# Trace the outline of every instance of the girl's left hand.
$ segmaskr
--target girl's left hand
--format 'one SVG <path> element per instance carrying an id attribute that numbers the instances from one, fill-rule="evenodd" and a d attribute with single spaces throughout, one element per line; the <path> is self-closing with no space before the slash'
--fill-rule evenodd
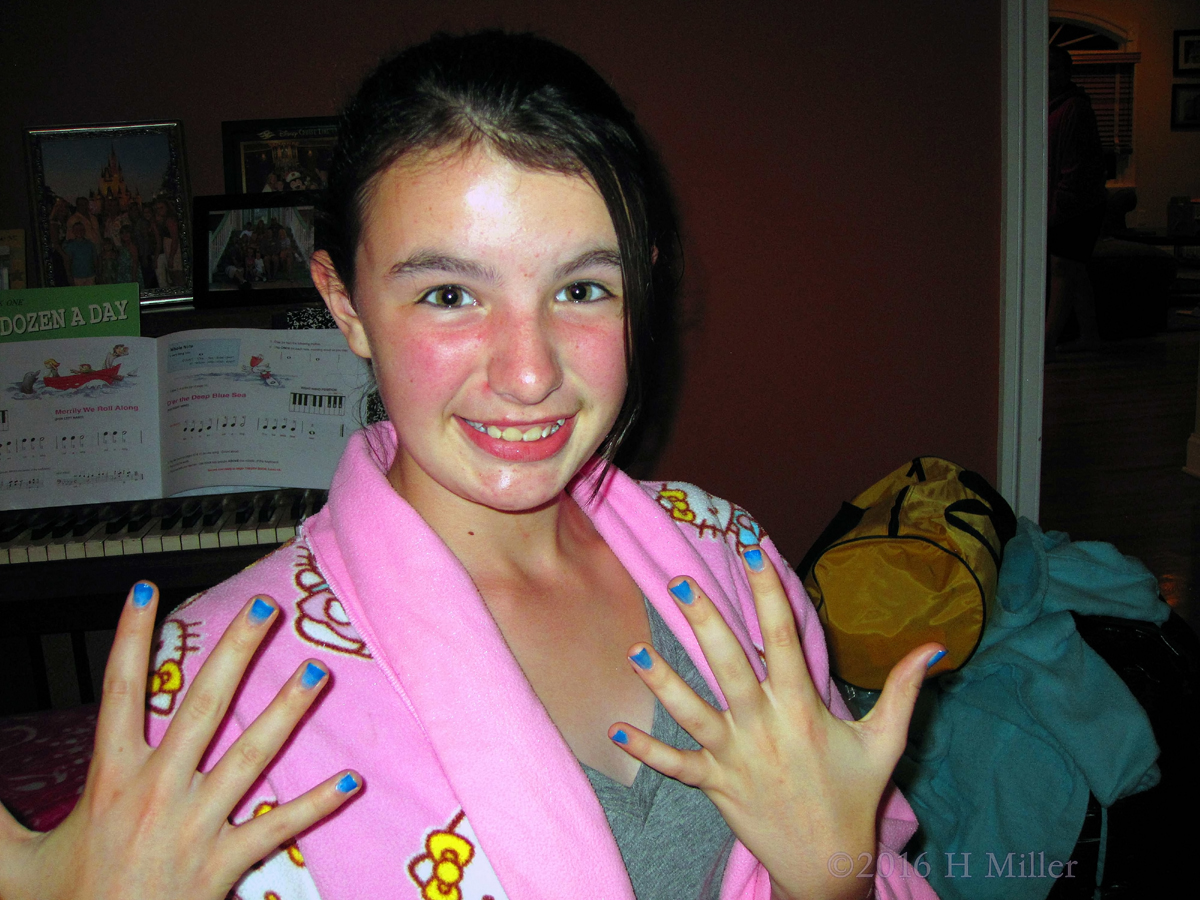
<path id="1" fill-rule="evenodd" d="M 636 671 L 671 715 L 702 747 L 696 751 L 677 750 L 622 722 L 613 726 L 609 736 L 637 759 L 668 776 L 704 790 L 739 839 L 769 872 L 775 898 L 862 897 L 869 892 L 873 879 L 836 877 L 831 871 L 830 858 L 873 859 L 876 852 L 876 817 L 881 798 L 906 742 L 909 720 L 928 666 L 941 648 L 929 643 L 913 650 L 894 667 L 872 712 L 858 722 L 839 719 L 828 710 L 808 672 L 790 603 L 770 560 L 756 545 L 743 553 L 764 642 L 767 676 L 760 684 L 742 648 L 713 604 L 690 578 L 675 578 L 669 585 L 692 628 L 729 707 L 719 712 L 698 696 L 647 644 L 634 645 L 629 656 Z"/>

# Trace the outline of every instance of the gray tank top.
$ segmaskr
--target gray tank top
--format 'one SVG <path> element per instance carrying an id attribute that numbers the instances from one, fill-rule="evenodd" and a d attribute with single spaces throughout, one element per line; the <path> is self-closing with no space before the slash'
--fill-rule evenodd
<path id="1" fill-rule="evenodd" d="M 717 809 L 702 791 L 667 777 L 643 764 L 630 788 L 587 766 L 583 767 L 605 813 L 630 878 L 637 900 L 682 900 L 718 898 L 724 869 L 735 838 Z M 695 692 L 715 707 L 717 700 L 685 650 L 653 607 L 646 601 L 653 647 Z M 699 749 L 698 743 L 674 721 L 668 712 L 656 701 L 651 735 L 678 749 Z"/>

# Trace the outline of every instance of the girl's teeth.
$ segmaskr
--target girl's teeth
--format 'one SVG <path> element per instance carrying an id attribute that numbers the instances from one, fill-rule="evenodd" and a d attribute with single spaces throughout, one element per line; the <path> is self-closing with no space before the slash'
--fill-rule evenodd
<path id="1" fill-rule="evenodd" d="M 494 425 L 484 426 L 480 423 L 467 420 L 469 425 L 479 431 L 487 434 L 494 439 L 500 439 L 510 442 L 530 442 L 545 438 L 554 433 L 565 424 L 565 418 L 545 426 L 534 426 L 524 431 L 512 425 L 502 429 Z"/>

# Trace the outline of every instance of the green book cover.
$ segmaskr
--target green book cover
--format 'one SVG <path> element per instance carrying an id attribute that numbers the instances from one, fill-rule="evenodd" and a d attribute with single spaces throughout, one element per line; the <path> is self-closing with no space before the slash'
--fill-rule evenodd
<path id="1" fill-rule="evenodd" d="M 0 343 L 58 338 L 109 336 L 140 336 L 139 288 L 135 282 L 125 284 L 9 290 L 0 292 Z"/>

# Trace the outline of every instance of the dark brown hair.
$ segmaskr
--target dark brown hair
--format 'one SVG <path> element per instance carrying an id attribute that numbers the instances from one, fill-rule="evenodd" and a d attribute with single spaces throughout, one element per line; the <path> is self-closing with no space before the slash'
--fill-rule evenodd
<path id="1" fill-rule="evenodd" d="M 518 166 L 587 177 L 603 197 L 617 234 L 624 283 L 625 339 L 628 390 L 618 417 L 598 452 L 612 462 L 642 412 L 640 457 L 652 456 L 665 438 L 677 362 L 675 317 L 682 261 L 675 207 L 662 166 L 629 111 L 614 90 L 576 54 L 537 36 L 488 31 L 460 36 L 439 34 L 384 61 L 369 75 L 342 114 L 317 236 L 317 248 L 327 251 L 340 278 L 353 299 L 356 250 L 376 179 L 399 159 L 411 153 L 482 144 Z"/>

